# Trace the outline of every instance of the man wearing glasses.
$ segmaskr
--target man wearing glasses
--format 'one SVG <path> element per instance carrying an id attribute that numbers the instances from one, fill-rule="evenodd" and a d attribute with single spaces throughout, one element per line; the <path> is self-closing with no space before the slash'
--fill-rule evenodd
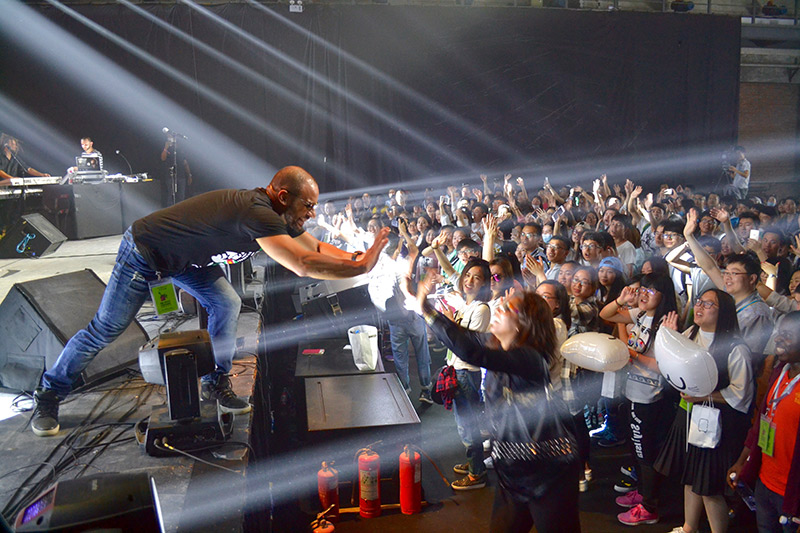
<path id="1" fill-rule="evenodd" d="M 551 280 L 557 280 L 559 272 L 566 259 L 570 249 L 569 241 L 562 236 L 554 235 L 546 247 L 546 256 L 551 266 L 546 270 L 545 275 L 546 279 Z"/>
<path id="2" fill-rule="evenodd" d="M 276 174 L 267 188 L 248 190 L 223 189 L 196 196 L 135 221 L 123 236 L 114 267 L 99 309 L 89 326 L 75 335 L 67 344 L 53 366 L 44 374 L 41 386 L 35 392 L 36 407 L 31 423 L 33 432 L 39 436 L 55 435 L 59 432 L 58 413 L 59 402 L 68 395 L 76 378 L 101 350 L 119 336 L 133 320 L 148 296 L 151 283 L 170 278 L 174 285 L 187 291 L 205 307 L 209 314 L 208 329 L 214 350 L 216 370 L 202 378 L 202 395 L 205 400 L 218 401 L 222 411 L 237 414 L 249 412 L 251 406 L 233 393 L 228 376 L 235 351 L 235 338 L 241 300 L 225 277 L 219 264 L 241 262 L 261 249 L 277 262 L 298 275 L 326 279 L 348 278 L 368 272 L 374 267 L 387 240 L 388 228 L 380 229 L 372 246 L 365 252 L 349 253 L 317 240 L 303 229 L 304 222 L 314 217 L 319 194 L 318 185 L 310 174 L 298 167 L 285 167 Z"/>
<path id="3" fill-rule="evenodd" d="M 687 223 L 684 230 L 684 235 L 698 264 L 717 287 L 729 293 L 735 301 L 737 318 L 742 336 L 751 353 L 753 369 L 758 375 L 764 359 L 764 350 L 772 332 L 772 311 L 759 295 L 756 289 L 760 280 L 761 265 L 757 257 L 750 252 L 734 255 L 729 259 L 725 270 L 721 270 L 708 252 L 702 247 L 693 234 L 697 226 L 698 212 L 693 208 L 687 215 Z"/>

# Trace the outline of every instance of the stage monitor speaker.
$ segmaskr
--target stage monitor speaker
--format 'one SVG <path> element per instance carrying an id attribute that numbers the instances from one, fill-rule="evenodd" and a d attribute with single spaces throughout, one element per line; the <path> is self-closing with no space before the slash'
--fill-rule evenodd
<path id="1" fill-rule="evenodd" d="M 0 305 L 0 387 L 17 390 L 31 391 L 38 385 L 41 374 L 47 369 L 51 368 L 68 340 L 76 333 L 87 326 L 98 309 L 106 285 L 89 269 L 36 280 L 14 284 L 6 297 Z M 101 351 L 83 372 L 77 385 L 101 381 L 118 373 L 126 367 L 136 363 L 139 349 L 148 339 L 144 330 L 135 320 L 116 341 Z"/>
<path id="2" fill-rule="evenodd" d="M 352 326 L 364 324 L 378 325 L 379 321 L 377 310 L 370 300 L 367 284 L 336 292 L 330 293 L 323 292 L 303 301 L 302 305 L 304 321 L 308 335 L 315 338 L 323 337 L 324 338 L 337 337 L 347 338 L 347 330 Z M 301 292 L 301 301 L 303 297 Z"/>
<path id="3" fill-rule="evenodd" d="M 59 248 L 62 243 L 67 240 L 66 236 L 62 233 L 42 215 L 38 213 L 33 213 L 22 216 L 8 231 L 0 242 L 0 259 L 37 258 L 52 253 Z"/>

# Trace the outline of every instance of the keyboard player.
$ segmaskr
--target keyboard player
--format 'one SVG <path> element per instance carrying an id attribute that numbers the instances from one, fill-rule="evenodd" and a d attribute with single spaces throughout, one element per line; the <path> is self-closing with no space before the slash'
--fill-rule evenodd
<path id="1" fill-rule="evenodd" d="M 20 142 L 15 138 L 5 133 L 0 136 L 0 146 L 2 146 L 2 152 L 0 155 L 0 186 L 6 186 L 11 185 L 11 178 L 20 177 L 27 175 L 37 177 L 49 177 L 50 174 L 40 172 L 28 165 L 20 159 L 19 154 L 22 151 Z"/>

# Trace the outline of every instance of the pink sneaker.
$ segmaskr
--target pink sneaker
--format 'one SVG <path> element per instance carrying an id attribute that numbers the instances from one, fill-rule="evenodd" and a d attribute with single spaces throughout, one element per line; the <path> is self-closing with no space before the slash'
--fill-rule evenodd
<path id="1" fill-rule="evenodd" d="M 618 516 L 618 520 L 623 524 L 633 526 L 644 524 L 656 524 L 659 520 L 659 516 L 655 513 L 649 513 L 640 503 L 625 513 L 620 513 Z"/>
<path id="2" fill-rule="evenodd" d="M 637 490 L 632 490 L 625 494 L 616 498 L 615 501 L 618 505 L 627 508 L 635 507 L 637 505 L 641 504 L 644 498 L 639 494 Z"/>

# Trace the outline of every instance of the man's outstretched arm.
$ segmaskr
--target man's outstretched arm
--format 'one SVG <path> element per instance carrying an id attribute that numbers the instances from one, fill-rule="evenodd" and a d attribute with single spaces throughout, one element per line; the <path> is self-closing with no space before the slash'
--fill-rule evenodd
<path id="1" fill-rule="evenodd" d="M 364 254 L 358 255 L 357 259 L 353 261 L 353 255 L 320 242 L 312 236 L 303 237 L 306 233 L 295 239 L 287 235 L 281 235 L 269 237 L 262 237 L 257 239 L 258 244 L 270 257 L 283 266 L 300 276 L 305 276 L 321 279 L 340 279 L 356 276 L 370 271 L 377 262 L 381 251 L 388 241 L 387 236 L 390 228 L 383 228 L 376 238 L 373 244 Z"/>

